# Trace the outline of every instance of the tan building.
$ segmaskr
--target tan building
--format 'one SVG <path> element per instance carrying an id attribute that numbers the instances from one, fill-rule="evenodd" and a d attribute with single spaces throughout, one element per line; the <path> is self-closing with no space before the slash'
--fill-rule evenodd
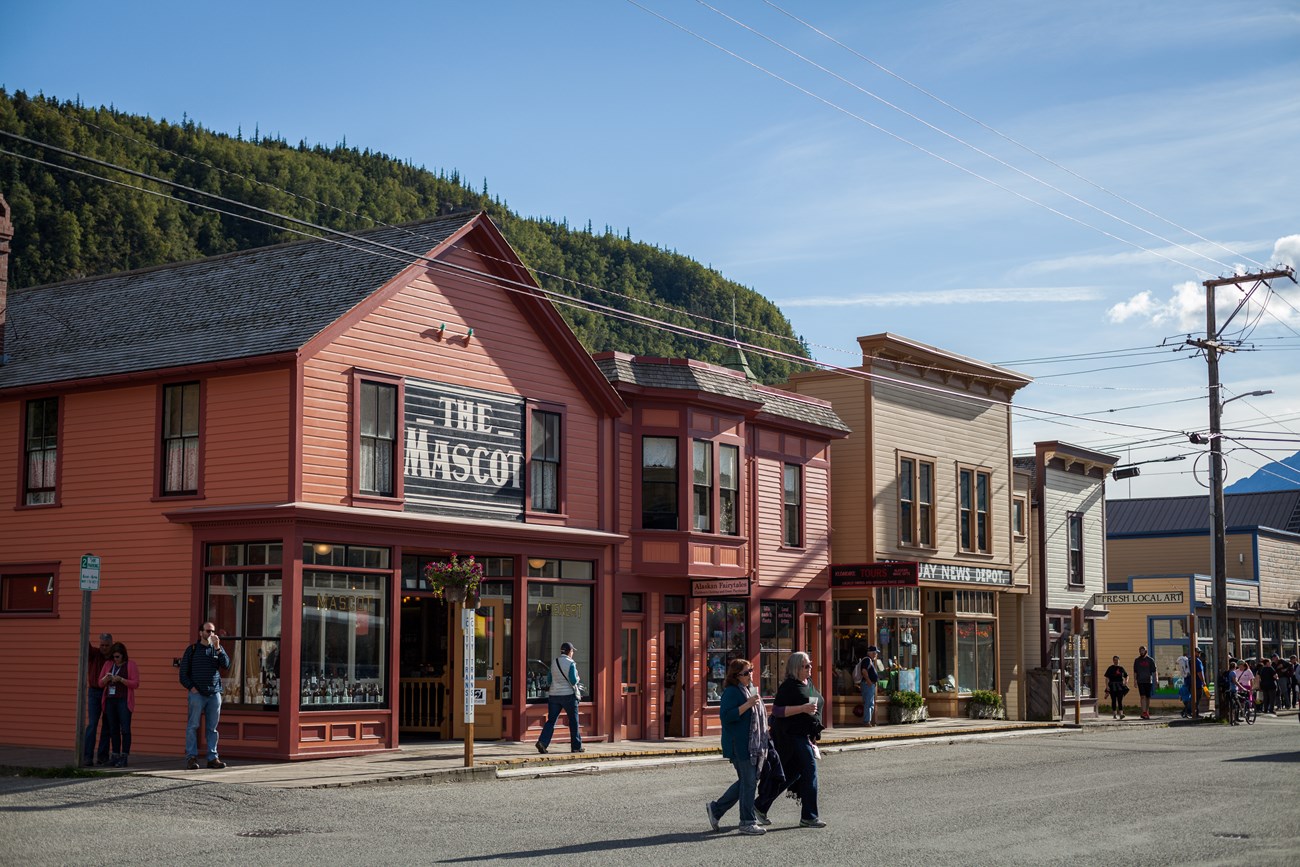
<path id="1" fill-rule="evenodd" d="M 908 689 L 923 693 L 931 716 L 964 715 L 971 690 L 1008 691 L 1003 669 L 1015 664 L 1002 649 L 1021 632 L 1022 604 L 1007 605 L 1006 598 L 1030 593 L 1026 538 L 1013 528 L 1015 494 L 1012 468 L 1010 400 L 1030 379 L 1020 374 L 888 333 L 858 338 L 864 360 L 854 371 L 818 371 L 792 376 L 786 388 L 827 400 L 853 433 L 832 446 L 832 614 L 834 718 L 839 725 L 862 720 L 862 698 L 851 680 L 854 663 L 868 645 L 877 645 L 889 672 L 878 699 L 883 711 L 888 689 Z M 1014 711 L 1019 699 L 1013 693 L 1008 704 Z"/>
<path id="2" fill-rule="evenodd" d="M 1188 651 L 1188 615 L 1196 614 L 1196 642 L 1205 655 L 1211 689 L 1221 665 L 1214 657 L 1213 643 L 1210 515 L 1206 496 L 1112 500 L 1107 503 L 1107 594 L 1103 600 L 1111 615 L 1097 625 L 1097 653 L 1105 659 L 1117 654 L 1128 668 L 1140 645 L 1146 645 L 1157 663 L 1160 685 L 1155 697 L 1176 703 L 1177 658 Z M 1253 659 L 1300 654 L 1300 490 L 1225 495 L 1226 592 L 1228 652 L 1231 657 Z"/>

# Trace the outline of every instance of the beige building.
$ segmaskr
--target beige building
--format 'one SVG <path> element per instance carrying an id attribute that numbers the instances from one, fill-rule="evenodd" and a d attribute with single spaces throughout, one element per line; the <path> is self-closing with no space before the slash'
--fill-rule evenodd
<path id="1" fill-rule="evenodd" d="M 827 400 L 853 433 L 832 446 L 832 557 L 833 711 L 837 725 L 862 720 L 862 699 L 851 678 L 853 665 L 869 645 L 877 645 L 889 672 L 878 699 L 883 711 L 888 688 L 920 691 L 932 716 L 964 715 L 971 690 L 1001 691 L 1014 714 L 1019 706 L 1017 644 L 1027 612 L 1023 603 L 1009 601 L 1030 594 L 1027 528 L 1016 525 L 1016 492 L 1012 466 L 1010 400 L 1030 379 L 1020 374 L 885 332 L 859 338 L 863 363 L 851 371 L 820 371 L 794 375 L 785 388 Z"/>

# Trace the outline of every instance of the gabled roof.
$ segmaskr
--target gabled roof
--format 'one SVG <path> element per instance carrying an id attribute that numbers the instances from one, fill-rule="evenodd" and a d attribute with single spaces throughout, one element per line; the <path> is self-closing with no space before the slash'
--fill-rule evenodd
<path id="1" fill-rule="evenodd" d="M 1185 497 L 1107 500 L 1107 537 L 1205 532 L 1210 531 L 1210 516 L 1208 495 Z M 1225 495 L 1225 527 L 1230 530 L 1268 529 L 1300 534 L 1300 490 Z"/>
<path id="2" fill-rule="evenodd" d="M 634 390 L 651 391 L 669 390 L 698 392 L 749 404 L 754 410 L 777 418 L 823 428 L 842 434 L 849 434 L 849 429 L 839 418 L 828 403 L 819 399 L 791 393 L 749 381 L 743 373 L 693 360 L 650 357 L 634 357 L 624 353 L 604 352 L 593 356 L 597 365 L 614 386 L 631 386 Z"/>
<path id="3" fill-rule="evenodd" d="M 0 389 L 110 376 L 294 352 L 408 266 L 478 220 L 479 213 L 463 213 L 429 221 L 356 233 L 361 237 L 405 251 L 410 257 L 351 241 L 310 240 L 287 243 L 186 262 L 9 291 L 5 347 L 8 363 L 0 366 Z"/>

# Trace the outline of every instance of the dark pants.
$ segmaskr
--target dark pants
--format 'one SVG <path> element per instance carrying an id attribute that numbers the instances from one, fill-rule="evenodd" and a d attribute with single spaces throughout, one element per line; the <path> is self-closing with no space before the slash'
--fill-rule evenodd
<path id="1" fill-rule="evenodd" d="M 128 707 L 128 703 L 125 698 L 115 699 L 110 698 L 105 704 L 105 716 L 112 753 L 116 755 L 126 755 L 130 753 L 131 745 L 131 712 Z"/>
<path id="2" fill-rule="evenodd" d="M 87 705 L 88 721 L 84 736 L 83 751 L 83 765 L 90 766 L 97 755 L 100 764 L 106 764 L 109 757 L 109 741 L 107 721 L 104 721 L 103 734 L 99 738 L 98 749 L 96 753 L 96 739 L 100 729 L 103 706 L 103 687 L 93 687 L 88 689 Z"/>
<path id="3" fill-rule="evenodd" d="M 570 732 L 570 739 L 571 749 L 575 751 L 582 749 L 582 744 L 578 716 L 578 697 L 574 695 L 561 695 L 548 697 L 548 718 L 544 726 L 538 741 L 542 748 L 549 747 L 561 709 L 565 712 Z"/>
<path id="4" fill-rule="evenodd" d="M 817 765 L 812 743 L 805 738 L 793 738 L 789 752 L 789 762 L 784 765 L 786 779 L 794 781 L 787 786 L 798 796 L 801 804 L 801 821 L 814 821 L 819 817 L 818 804 L 818 780 Z M 768 793 L 756 801 L 756 809 L 765 814 L 770 810 L 772 804 L 784 789 Z M 781 755 L 787 754 L 782 750 Z"/>
<path id="5" fill-rule="evenodd" d="M 1261 689 L 1263 707 L 1262 708 L 1262 713 L 1276 713 L 1276 700 L 1277 692 L 1275 686 L 1266 686 Z"/>
<path id="6" fill-rule="evenodd" d="M 1121 713 L 1123 708 L 1122 686 L 1118 687 L 1112 685 L 1108 691 L 1111 698 L 1111 706 L 1113 714 Z"/>

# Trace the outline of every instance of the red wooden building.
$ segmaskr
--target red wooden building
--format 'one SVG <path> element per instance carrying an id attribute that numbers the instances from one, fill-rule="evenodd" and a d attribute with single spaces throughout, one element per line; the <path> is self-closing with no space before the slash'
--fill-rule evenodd
<path id="1" fill-rule="evenodd" d="M 0 704 L 0 741 L 73 748 L 81 602 L 77 565 L 86 552 L 102 558 L 102 586 L 92 594 L 91 632 L 111 631 L 143 672 L 133 723 L 135 753 L 182 753 L 185 699 L 172 664 L 206 618 L 214 621 L 234 662 L 225 682 L 221 751 L 226 756 L 305 758 L 394 748 L 403 738 L 463 736 L 459 609 L 432 596 L 423 568 L 454 553 L 475 555 L 488 570 L 476 619 L 476 737 L 531 739 L 546 715 L 544 671 L 564 640 L 577 644 L 579 670 L 591 689 L 582 704 L 584 737 L 663 737 L 669 711 L 683 734 L 707 731 L 713 628 L 758 661 L 792 646 L 825 652 L 826 446 L 840 424 L 822 403 L 761 388 L 713 367 L 736 393 L 671 384 L 656 390 L 621 378 L 623 360 L 593 362 L 486 216 L 469 214 L 364 233 L 361 240 L 314 240 L 9 292 L 0 353 L 0 442 L 10 442 L 14 459 L 0 462 L 0 488 L 12 498 L 0 528 L 0 652 L 10 661 L 8 698 Z M 688 469 L 699 440 L 740 447 L 738 481 L 713 474 L 710 509 L 733 509 L 740 533 L 644 526 L 647 466 L 662 506 L 667 480 L 631 443 L 642 436 L 677 440 L 677 510 L 686 522 L 700 493 Z M 800 545 L 766 544 L 764 534 L 786 531 L 783 467 L 800 467 Z M 665 708 L 663 647 L 678 655 L 679 698 Z M 803 628 L 803 636 L 766 648 L 768 617 L 778 633 Z"/>

